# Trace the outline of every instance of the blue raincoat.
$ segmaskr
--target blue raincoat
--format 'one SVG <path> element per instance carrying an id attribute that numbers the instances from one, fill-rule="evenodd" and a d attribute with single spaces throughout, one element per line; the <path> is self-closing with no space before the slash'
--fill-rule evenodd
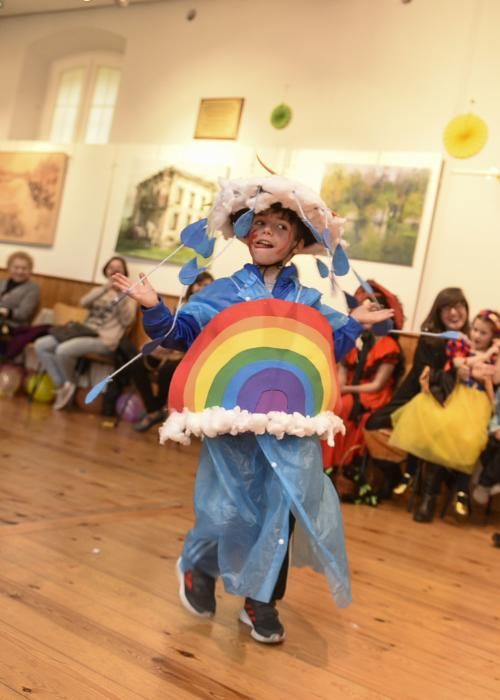
<path id="1" fill-rule="evenodd" d="M 338 606 L 347 606 L 351 599 L 348 568 L 338 496 L 329 478 L 324 475 L 319 438 L 286 436 L 281 441 L 269 434 L 259 435 L 247 434 L 204 439 L 196 479 L 194 499 L 196 522 L 186 539 L 182 556 L 182 569 L 197 568 L 214 577 L 221 575 L 227 592 L 266 602 L 270 600 L 287 551 L 290 511 L 296 519 L 292 564 L 309 565 L 325 574 Z M 250 263 L 233 275 L 216 281 L 192 297 L 179 313 L 175 328 L 165 342 L 168 347 L 187 348 L 216 314 L 234 304 L 272 297 L 307 305 L 321 311 L 332 327 L 337 361 L 351 349 L 362 328 L 357 321 L 322 304 L 319 291 L 301 286 L 293 264 L 281 270 L 271 293 L 266 287 L 259 269 Z M 161 300 L 156 307 L 144 310 L 144 329 L 153 340 L 166 333 L 172 322 L 172 315 Z"/>

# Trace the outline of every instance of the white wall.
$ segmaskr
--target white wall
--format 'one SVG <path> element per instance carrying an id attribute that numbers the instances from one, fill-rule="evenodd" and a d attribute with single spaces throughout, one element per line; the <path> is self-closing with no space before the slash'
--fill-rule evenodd
<path id="1" fill-rule="evenodd" d="M 490 140 L 481 154 L 462 163 L 447 157 L 414 322 L 421 321 L 436 292 L 444 286 L 462 284 L 473 308 L 500 305 L 498 285 L 500 182 L 452 173 L 457 169 L 500 166 L 500 92 L 495 87 L 500 69 L 500 1 L 489 0 L 414 0 L 409 4 L 389 0 L 197 0 L 198 17 L 190 23 L 184 18 L 191 4 L 184 0 L 156 4 L 104 9 L 5 19 L 0 22 L 0 141 L 9 138 L 18 99 L 17 92 L 27 49 L 47 36 L 89 28 L 119 34 L 126 43 L 121 91 L 112 134 L 115 143 L 132 144 L 128 154 L 159 153 L 160 145 L 141 150 L 140 144 L 180 144 L 184 150 L 190 147 L 200 98 L 212 96 L 245 96 L 237 157 L 222 150 L 219 160 L 251 170 L 249 155 L 256 149 L 277 169 L 285 167 L 294 149 L 433 152 L 442 151 L 441 133 L 449 118 L 469 109 L 469 99 L 475 99 L 475 109 L 490 125 Z M 78 186 L 66 188 L 55 249 L 35 251 L 39 271 L 90 280 L 102 259 L 110 253 L 119 203 L 117 163 L 126 151 L 97 147 L 87 165 L 89 175 Z M 269 125 L 269 111 L 283 99 L 290 103 L 295 113 L 291 125 L 280 133 Z M 172 272 L 161 274 L 160 285 L 167 292 L 175 289 Z M 94 176 L 110 174 L 112 191 L 104 193 Z M 233 268 L 234 252 L 227 264 L 222 257 L 215 268 L 220 275 Z M 398 290 L 403 297 L 415 296 L 410 284 Z M 73 150 L 83 167 L 86 156 L 81 149 Z M 11 251 L 11 246 L 1 244 L 0 255 Z"/>

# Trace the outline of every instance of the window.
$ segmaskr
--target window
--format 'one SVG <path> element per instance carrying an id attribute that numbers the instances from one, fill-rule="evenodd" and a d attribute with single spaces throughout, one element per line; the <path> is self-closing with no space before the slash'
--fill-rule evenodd
<path id="1" fill-rule="evenodd" d="M 42 121 L 41 138 L 61 143 L 81 142 L 93 144 L 108 143 L 120 81 L 120 56 L 116 54 L 83 54 L 55 62 L 52 66 L 50 82 Z"/>
<path id="2" fill-rule="evenodd" d="M 72 141 L 75 131 L 78 114 L 80 107 L 85 71 L 83 68 L 75 68 L 64 71 L 61 75 L 60 84 L 53 115 L 51 134 L 50 135 L 51 140 L 67 143 Z"/>
<path id="3" fill-rule="evenodd" d="M 176 194 L 175 204 L 181 204 L 182 202 L 184 192 L 184 188 L 180 187 L 178 187 Z"/>
<path id="4" fill-rule="evenodd" d="M 115 104 L 117 98 L 120 79 L 120 70 L 116 68 L 104 67 L 98 67 L 87 124 L 85 142 L 95 144 L 108 142 L 109 135 L 111 128 Z"/>

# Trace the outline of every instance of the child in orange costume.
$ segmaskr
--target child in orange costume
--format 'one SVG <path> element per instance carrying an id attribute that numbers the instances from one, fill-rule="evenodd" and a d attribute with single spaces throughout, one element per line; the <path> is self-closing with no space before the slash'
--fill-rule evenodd
<path id="1" fill-rule="evenodd" d="M 339 368 L 339 376 L 342 394 L 342 407 L 339 415 L 343 420 L 346 427 L 346 434 L 337 436 L 334 447 L 329 447 L 325 441 L 322 445 L 325 471 L 329 472 L 336 467 L 355 464 L 366 450 L 364 442 L 363 430 L 367 420 L 372 413 L 385 405 L 391 400 L 394 388 L 403 370 L 403 358 L 398 341 L 391 336 L 376 336 L 376 327 L 371 330 L 365 330 L 361 337 L 362 341 L 362 349 L 354 348 L 347 354 Z M 394 312 L 394 325 L 398 330 L 402 327 L 404 318 L 402 307 L 397 297 L 373 280 L 368 280 L 379 303 L 384 308 L 391 308 Z M 356 291 L 351 303 L 353 307 L 368 300 L 368 294 L 360 287 Z"/>

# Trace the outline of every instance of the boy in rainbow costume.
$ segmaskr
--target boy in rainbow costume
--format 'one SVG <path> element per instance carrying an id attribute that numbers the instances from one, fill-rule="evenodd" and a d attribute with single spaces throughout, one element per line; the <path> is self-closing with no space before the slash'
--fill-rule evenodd
<path id="1" fill-rule="evenodd" d="M 246 598 L 239 619 L 251 627 L 251 636 L 259 642 L 278 643 L 286 636 L 275 603 L 284 596 L 289 562 L 289 539 L 294 531 L 293 564 L 308 565 L 325 574 L 338 606 L 347 606 L 352 598 L 338 497 L 330 480 L 323 473 L 320 437 L 333 444 L 335 433 L 343 430 L 342 421 L 333 413 L 339 397 L 334 364 L 353 347 L 365 324 L 387 320 L 393 313 L 371 304 L 360 306 L 348 317 L 322 304 L 320 291 L 302 286 L 290 261 L 296 253 L 323 251 L 330 253 L 333 263 L 345 268 L 340 240 L 342 220 L 332 213 L 318 196 L 302 185 L 277 176 L 249 180 L 223 181 L 206 227 L 210 231 L 221 231 L 226 239 L 236 235 L 248 248 L 253 261 L 229 277 L 218 280 L 197 294 L 173 317 L 146 279 L 129 294 L 142 304 L 145 330 L 152 339 L 165 338 L 164 345 L 188 350 L 172 381 L 169 399 L 170 416 L 160 430 L 161 442 L 170 439 L 186 444 L 192 434 L 203 439 L 194 495 L 195 523 L 187 536 L 177 567 L 181 602 L 192 613 L 200 617 L 214 616 L 216 578 L 221 577 L 227 592 Z M 123 292 L 130 290 L 130 280 L 118 274 L 114 285 Z"/>

